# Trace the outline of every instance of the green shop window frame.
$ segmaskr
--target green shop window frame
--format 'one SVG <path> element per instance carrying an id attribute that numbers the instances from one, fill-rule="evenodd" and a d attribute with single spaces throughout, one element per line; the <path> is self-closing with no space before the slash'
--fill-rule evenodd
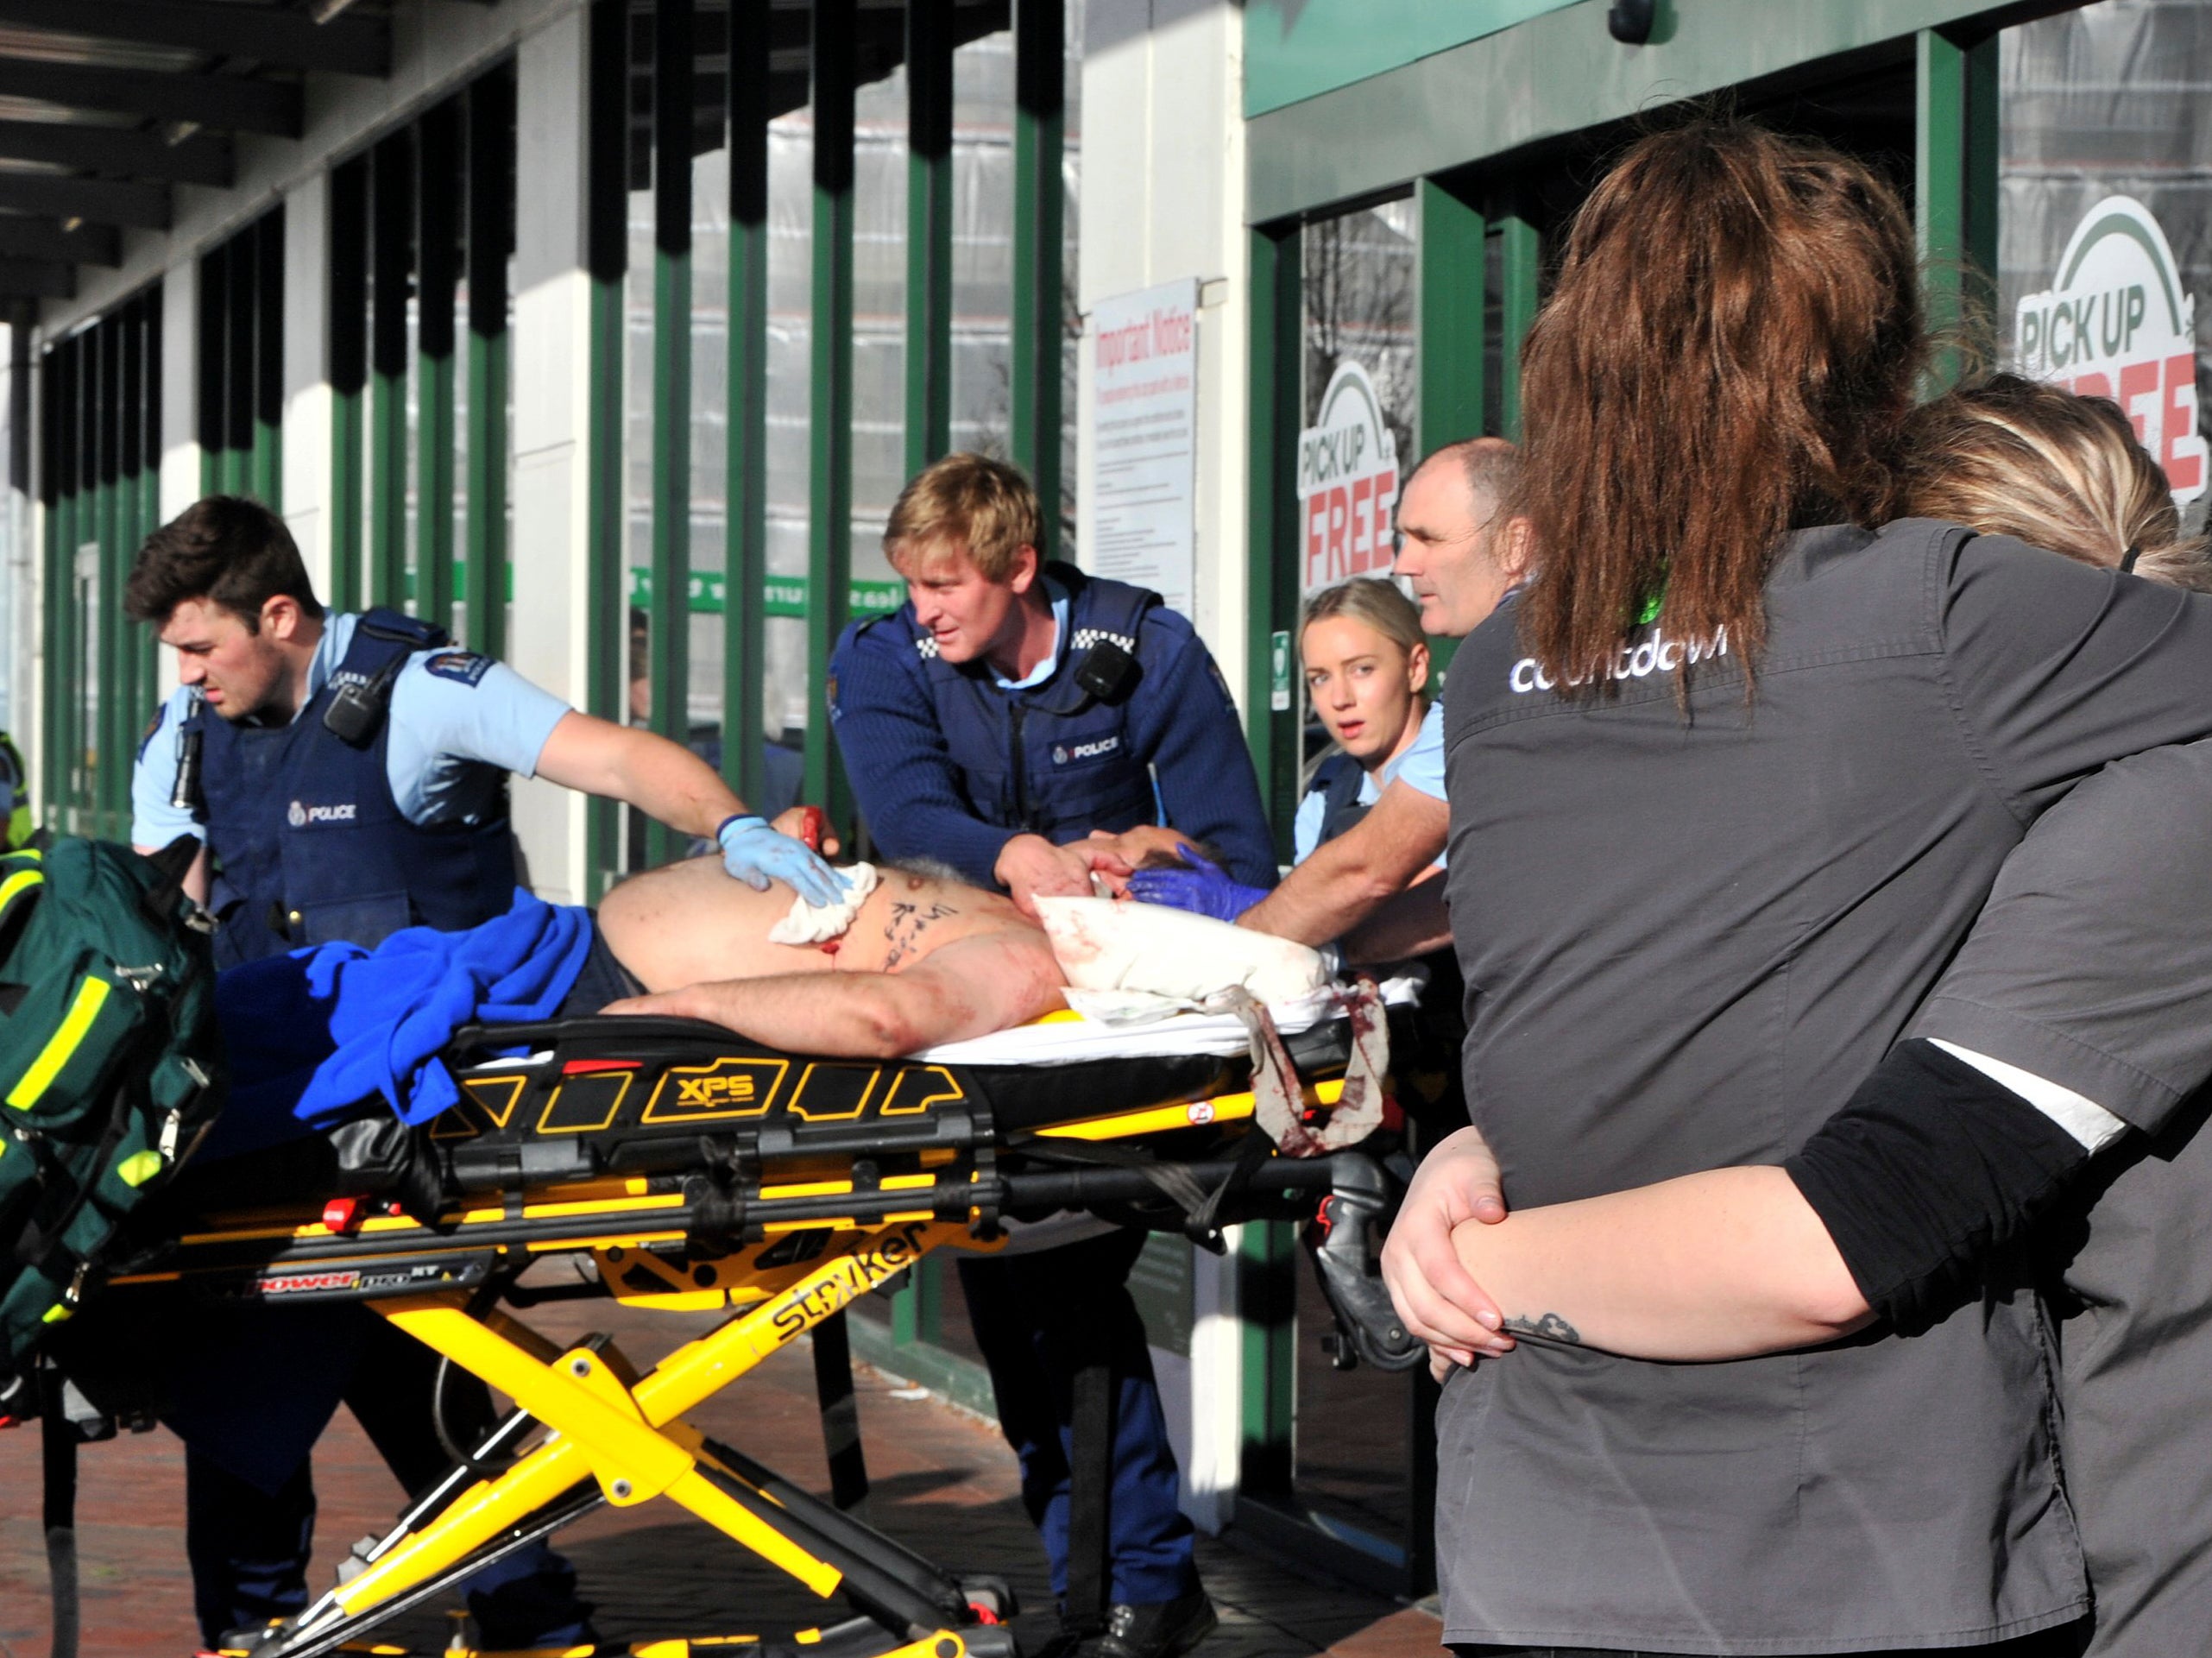
<path id="1" fill-rule="evenodd" d="M 400 129 L 331 167 L 328 200 L 329 382 L 331 393 L 331 603 L 342 610 L 385 604 L 456 630 L 473 650 L 502 656 L 512 581 L 508 541 L 508 261 L 515 242 L 516 96 L 513 61 L 502 60 Z M 414 406 L 413 491 L 409 491 L 408 408 Z M 415 300 L 414 350 L 408 350 L 409 297 Z M 462 384 L 467 387 L 465 421 L 457 416 Z M 459 293 L 467 282 L 465 343 Z"/>

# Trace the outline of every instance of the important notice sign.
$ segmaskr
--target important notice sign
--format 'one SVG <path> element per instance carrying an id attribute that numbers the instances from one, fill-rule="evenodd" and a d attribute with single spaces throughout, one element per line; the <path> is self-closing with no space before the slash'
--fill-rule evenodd
<path id="1" fill-rule="evenodd" d="M 1090 572 L 1157 590 L 1171 608 L 1188 615 L 1194 597 L 1194 493 L 1197 281 L 1188 279 L 1098 302 L 1092 313 L 1093 475 L 1085 503 L 1084 561 Z"/>
<path id="2" fill-rule="evenodd" d="M 1364 575 L 1387 576 L 1393 561 L 1393 513 L 1400 481 L 1395 439 L 1383 419 L 1371 381 L 1361 364 L 1347 361 L 1339 365 L 1324 390 L 1314 426 L 1300 432 L 1296 479 L 1304 592 Z"/>
<path id="3" fill-rule="evenodd" d="M 2144 447 L 2162 464 L 2177 501 L 2192 501 L 2207 489 L 2207 445 L 2198 429 L 2193 304 L 2163 230 L 2146 205 L 2130 198 L 2114 195 L 2092 206 L 2073 232 L 2059 262 L 2051 289 L 2024 296 L 2015 310 L 2015 351 L 2023 373 L 2066 386 L 2077 394 L 2113 399 L 2127 413 Z"/>

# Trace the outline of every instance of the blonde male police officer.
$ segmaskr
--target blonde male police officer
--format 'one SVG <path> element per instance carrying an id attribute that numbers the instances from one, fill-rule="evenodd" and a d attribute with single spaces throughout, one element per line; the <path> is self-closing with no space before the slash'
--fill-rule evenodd
<path id="1" fill-rule="evenodd" d="M 697 756 L 660 736 L 583 716 L 491 659 L 452 646 L 435 627 L 388 610 L 326 615 L 283 520 L 254 501 L 221 495 L 203 500 L 148 538 L 126 588 L 125 607 L 179 652 L 181 687 L 160 712 L 141 747 L 133 779 L 134 842 L 149 851 L 190 833 L 205 842 L 190 886 L 217 918 L 217 961 L 225 967 L 335 939 L 371 947 L 410 924 L 457 930 L 506 912 L 516 886 L 516 851 L 507 809 L 507 774 L 533 775 L 630 804 L 685 833 L 717 839 L 729 874 L 760 889 L 778 879 L 817 902 L 834 898 L 842 882 L 803 843 L 769 829 Z M 189 1376 L 172 1421 L 187 1438 L 187 1535 L 199 1616 L 208 1642 L 302 1606 L 314 1508 L 307 1453 L 342 1392 L 406 1485 L 417 1485 L 444 1464 L 429 1422 L 423 1351 L 355 1308 L 262 1309 L 234 1340 L 264 1342 L 281 1354 L 286 1382 L 262 1398 L 243 1385 L 198 1390 Z M 566 1565 L 543 1550 L 471 1581 L 469 1598 L 487 1647 L 527 1647 L 576 1640 L 585 1630 Z"/>
<path id="2" fill-rule="evenodd" d="M 1212 845 L 1241 880 L 1271 883 L 1276 866 L 1256 778 L 1226 682 L 1189 622 L 1144 590 L 1039 560 L 1036 493 L 1016 469 L 978 455 L 954 454 L 911 480 L 892 510 L 884 543 L 911 596 L 898 613 L 847 630 L 834 657 L 831 714 L 855 794 L 879 847 L 893 856 L 930 856 L 982 886 L 1003 886 L 1026 909 L 1036 895 L 1091 892 L 1087 834 L 1163 823 Z M 1021 1459 L 1024 1502 L 1045 1539 L 1072 1639 L 1087 1658 L 1175 1658 L 1215 1624 L 1192 1561 L 1191 1526 L 1179 1511 L 1177 1473 L 1140 1321 L 1125 1285 L 1143 1235 L 1119 1231 L 1020 1259 L 961 1262 L 962 1283 L 1007 1437 Z M 1110 1502 L 1099 1550 L 1085 1535 L 1096 1515 L 1072 1511 L 1070 1464 L 1092 1446 L 1074 1447 L 1074 1396 L 1094 1385 L 1102 1368 L 1112 1385 L 1089 1396 L 1111 1420 Z"/>

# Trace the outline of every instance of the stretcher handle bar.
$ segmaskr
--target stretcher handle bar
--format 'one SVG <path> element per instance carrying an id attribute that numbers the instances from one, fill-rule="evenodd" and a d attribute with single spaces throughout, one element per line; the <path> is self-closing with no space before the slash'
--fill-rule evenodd
<path id="1" fill-rule="evenodd" d="M 705 1021 L 661 1015 L 587 1016 L 562 1019 L 494 1024 L 471 1023 L 457 1028 L 446 1046 L 456 1056 L 501 1049 L 551 1047 L 563 1043 L 602 1039 L 620 1047 L 634 1048 L 640 1043 L 669 1041 L 689 1043 L 704 1037 L 727 1049 L 736 1043 L 766 1055 L 772 1051 L 734 1033 L 728 1027 Z"/>
<path id="2" fill-rule="evenodd" d="M 1100 1203 L 1120 1203 L 1160 1197 L 1160 1190 L 1143 1169 L 1088 1166 L 1065 1170 L 1001 1173 L 996 1180 L 1001 1208 L 1019 1209 L 1049 1207 L 1081 1208 Z M 1321 1192 L 1333 1188 L 1334 1157 L 1305 1159 L 1270 1158 L 1254 1167 L 1247 1186 L 1254 1195 L 1291 1190 Z M 1232 1158 L 1208 1162 L 1175 1164 L 1210 1190 L 1217 1181 L 1229 1178 L 1239 1165 Z M 1226 1214 L 1218 1218 L 1226 1221 L 1236 1217 Z"/>
<path id="3" fill-rule="evenodd" d="M 547 1537 L 605 1504 L 605 1495 L 596 1481 L 586 1481 L 568 1494 L 447 1568 L 356 1615 L 314 1621 L 324 1607 L 336 1608 L 333 1597 L 327 1595 L 289 1626 L 280 1625 L 276 1633 L 250 1649 L 249 1658 L 317 1658 L 432 1598 L 501 1560 Z"/>
<path id="4" fill-rule="evenodd" d="M 706 1453 L 812 1529 L 822 1538 L 867 1554 L 876 1564 L 939 1605 L 954 1605 L 966 1617 L 967 1594 L 956 1579 L 925 1557 L 784 1478 L 778 1473 L 722 1441 L 706 1437 L 702 1443 Z"/>

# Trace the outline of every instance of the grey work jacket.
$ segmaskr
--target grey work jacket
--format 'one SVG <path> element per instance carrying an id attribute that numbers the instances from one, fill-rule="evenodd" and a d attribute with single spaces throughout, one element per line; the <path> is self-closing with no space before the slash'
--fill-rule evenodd
<path id="1" fill-rule="evenodd" d="M 2212 743 L 2196 742 L 2116 761 L 2046 813 L 2007 864 L 1969 940 L 1913 1022 L 1909 1034 L 1954 1041 L 2074 1089 L 2141 1129 L 2102 1156 L 2081 1191 L 2036 1232 L 2053 1266 L 2058 1303 L 2063 1458 L 2095 1602 L 2091 1658 L 2161 1658 L 2202 1650 L 2212 1629 L 2212 1095 L 2202 1087 L 2212 1072 Z"/>
<path id="2" fill-rule="evenodd" d="M 1768 582 L 1768 645 L 1748 703 L 1740 654 L 1725 648 L 1698 661 L 1686 719 L 1669 671 L 1683 647 L 1649 627 L 1610 664 L 1615 696 L 1577 703 L 1547 690 L 1516 643 L 1511 601 L 1460 648 L 1446 691 L 1451 921 L 1469 992 L 1465 1091 L 1519 1207 L 1569 1200 L 1717 1166 L 1780 1162 L 1848 1099 L 1925 997 L 2027 825 L 2078 779 L 2118 755 L 2212 732 L 2212 604 L 1952 526 L 1909 520 L 1875 534 L 1839 526 L 1793 535 Z M 1439 1547 L 1448 1640 L 1756 1655 L 1983 1644 L 2071 1619 L 2085 1608 L 2081 1557 L 2054 1459 L 2041 1319 L 2028 1292 L 2000 1290 L 1910 1341 L 1876 1332 L 1820 1350 L 1725 1365 L 1656 1365 L 1538 1342 L 1452 1381 L 1440 1412 Z"/>

